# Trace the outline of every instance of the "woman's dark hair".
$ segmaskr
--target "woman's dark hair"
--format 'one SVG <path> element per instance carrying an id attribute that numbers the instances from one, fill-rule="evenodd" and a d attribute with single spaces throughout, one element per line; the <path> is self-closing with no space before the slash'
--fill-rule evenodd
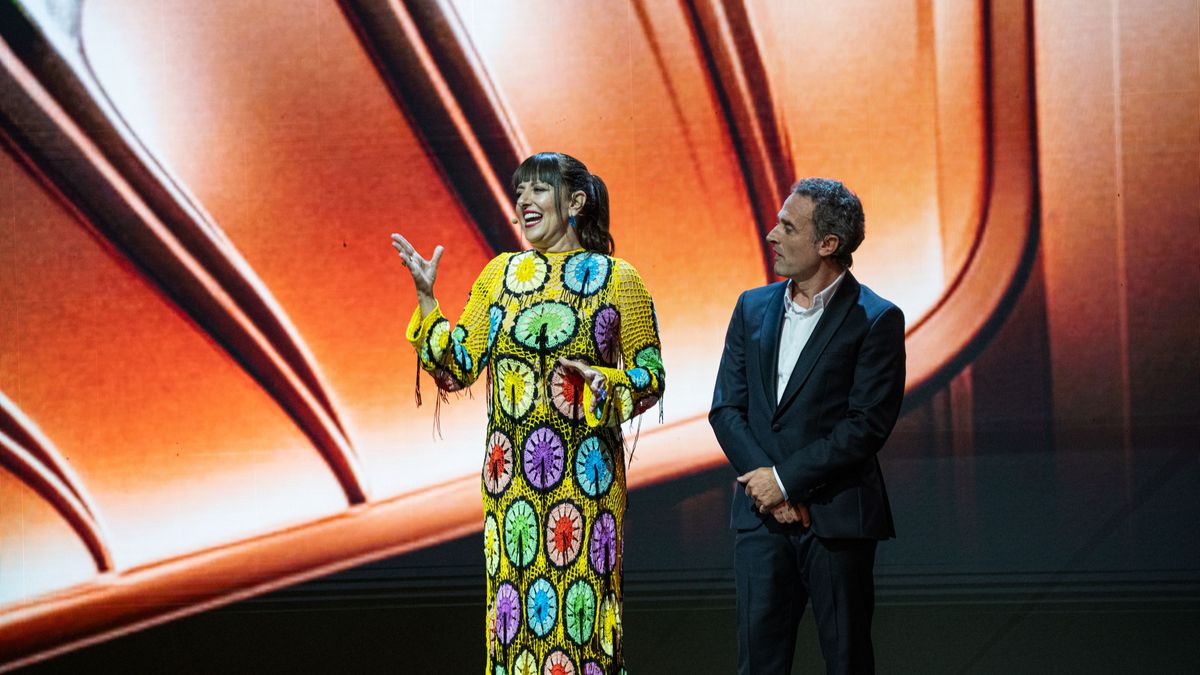
<path id="1" fill-rule="evenodd" d="M 568 216 L 563 209 L 563 196 L 578 191 L 584 192 L 586 199 L 584 206 L 575 217 L 576 234 L 582 246 L 587 250 L 612 256 L 615 248 L 615 243 L 609 231 L 609 211 L 607 186 L 599 177 L 589 172 L 585 165 L 574 157 L 558 152 L 541 152 L 533 155 L 523 161 L 513 174 L 512 189 L 525 182 L 545 182 L 553 188 L 560 219 L 565 222 Z"/>

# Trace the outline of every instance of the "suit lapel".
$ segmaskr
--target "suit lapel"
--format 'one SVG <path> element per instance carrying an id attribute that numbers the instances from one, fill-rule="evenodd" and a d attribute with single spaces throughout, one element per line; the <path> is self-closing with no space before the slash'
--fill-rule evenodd
<path id="1" fill-rule="evenodd" d="M 778 285 L 767 299 L 764 313 L 761 317 L 761 326 L 759 351 L 764 390 L 770 405 L 775 406 L 777 399 L 777 365 L 782 322 L 783 301 L 787 286 L 786 282 Z"/>
<path id="2" fill-rule="evenodd" d="M 832 337 L 844 321 L 850 310 L 856 303 L 859 296 L 860 285 L 848 270 L 833 298 L 825 308 L 812 334 L 802 351 L 776 408 L 776 413 L 785 407 L 804 385 L 817 361 Z M 778 330 L 775 344 L 778 345 Z"/>

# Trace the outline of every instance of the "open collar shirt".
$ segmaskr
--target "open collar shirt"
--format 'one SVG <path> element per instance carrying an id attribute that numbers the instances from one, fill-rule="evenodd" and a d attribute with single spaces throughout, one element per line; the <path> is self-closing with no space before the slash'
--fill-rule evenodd
<path id="1" fill-rule="evenodd" d="M 783 317 L 776 369 L 777 383 L 777 404 L 781 398 L 801 353 L 812 335 L 822 315 L 825 308 L 836 292 L 845 276 L 844 270 L 830 285 L 815 295 L 809 308 L 803 308 L 792 300 L 793 282 L 789 280 L 784 292 Z M 773 466 L 776 481 L 786 501 L 789 497 Z"/>

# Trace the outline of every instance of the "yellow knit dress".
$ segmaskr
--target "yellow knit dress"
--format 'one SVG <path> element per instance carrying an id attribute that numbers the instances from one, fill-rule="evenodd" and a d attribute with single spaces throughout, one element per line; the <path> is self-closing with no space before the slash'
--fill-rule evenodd
<path id="1" fill-rule="evenodd" d="M 474 283 L 460 320 L 454 326 L 436 309 L 423 318 L 415 311 L 406 335 L 416 349 L 421 367 L 432 375 L 442 392 L 466 388 L 488 369 L 488 419 L 482 476 L 485 563 L 487 579 L 487 675 L 606 675 L 624 672 L 621 635 L 623 520 L 626 503 L 625 451 L 620 424 L 657 403 L 666 383 L 653 301 L 636 270 L 624 260 L 580 249 L 562 253 L 523 252 L 502 254 L 490 261 Z M 578 375 L 557 364 L 560 356 L 585 361 L 604 374 L 607 381 L 604 396 L 594 396 Z"/>

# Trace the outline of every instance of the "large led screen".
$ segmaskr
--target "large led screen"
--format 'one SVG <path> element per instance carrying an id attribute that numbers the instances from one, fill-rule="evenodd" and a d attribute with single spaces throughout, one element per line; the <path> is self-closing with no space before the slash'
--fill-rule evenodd
<path id="1" fill-rule="evenodd" d="M 526 247 L 512 224 L 508 179 L 522 158 L 541 149 L 572 153 L 609 184 L 616 253 L 639 269 L 656 302 L 669 381 L 662 418 L 634 422 L 630 489 L 661 487 L 692 506 L 642 560 L 701 579 L 726 560 L 724 545 L 730 472 L 706 419 L 728 316 L 741 290 L 774 281 L 764 239 L 791 184 L 801 176 L 836 176 L 861 195 L 868 233 L 853 273 L 905 310 L 909 376 L 904 413 L 882 457 L 902 534 L 879 553 L 880 592 L 995 587 L 1095 588 L 1097 584 L 1196 584 L 1200 555 L 1193 536 L 1200 400 L 1200 90 L 1194 1 L 1099 12 L 1088 2 L 1028 3 L 1013 0 L 825 3 L 773 0 L 433 1 L 167 2 L 160 0 L 20 0 L 0 7 L 0 665 L 31 659 L 356 565 L 478 535 L 485 397 L 477 392 L 438 403 L 424 374 L 425 406 L 416 406 L 417 359 L 403 337 L 416 297 L 387 237 L 399 230 L 423 252 L 445 245 L 438 294 L 454 316 L 476 275 L 497 252 Z M 1145 49 L 1128 46 L 1148 33 L 1157 36 Z"/>

